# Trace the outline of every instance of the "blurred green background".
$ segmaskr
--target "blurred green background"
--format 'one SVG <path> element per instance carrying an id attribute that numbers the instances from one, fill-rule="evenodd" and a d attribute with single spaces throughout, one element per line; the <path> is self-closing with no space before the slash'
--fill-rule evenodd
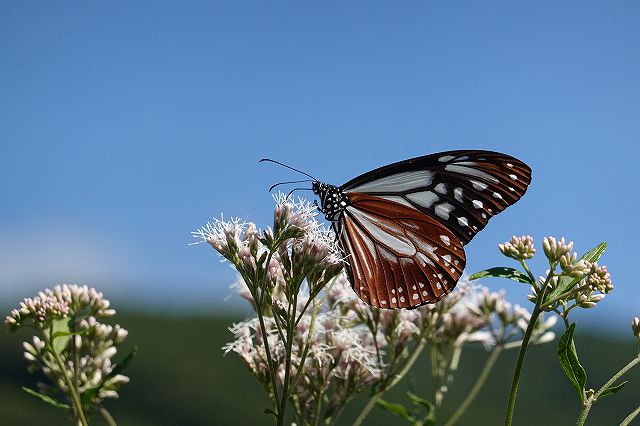
<path id="1" fill-rule="evenodd" d="M 134 344 L 139 347 L 138 355 L 127 371 L 132 381 L 122 387 L 120 399 L 107 402 L 107 406 L 119 425 L 268 425 L 274 422 L 262 412 L 269 406 L 261 387 L 246 370 L 235 354 L 224 356 L 221 347 L 232 338 L 226 327 L 243 317 L 183 316 L 160 316 L 147 313 L 119 312 L 116 316 L 117 322 L 129 330 L 128 342 L 119 357 Z M 571 425 L 577 420 L 579 405 L 577 393 L 563 373 L 556 357 L 556 342 L 540 347 L 532 347 L 527 356 L 514 425 Z M 70 425 L 65 414 L 22 392 L 20 386 L 34 386 L 34 377 L 26 372 L 26 362 L 22 357 L 21 341 L 31 337 L 25 331 L 10 334 L 3 329 L 0 340 L 0 424 L 8 426 L 19 425 Z M 637 346 L 630 333 L 609 337 L 578 328 L 576 342 L 580 358 L 588 373 L 588 387 L 597 388 L 636 354 Z M 502 425 L 516 354 L 512 349 L 501 356 L 483 391 L 459 424 L 466 425 Z M 596 403 L 587 422 L 591 425 L 616 425 L 640 404 L 640 368 L 628 375 L 629 384 L 619 393 Z M 446 420 L 468 391 L 488 355 L 481 347 L 473 346 L 463 352 L 461 367 L 452 385 L 439 418 Z M 420 395 L 432 395 L 426 356 L 421 359 L 402 385 L 388 393 L 386 400 L 408 402 L 403 392 L 411 387 Z M 399 418 L 375 408 L 365 424 L 370 425 L 402 424 Z M 339 424 L 350 425 L 369 396 L 365 392 L 351 404 L 343 415 Z M 97 416 L 91 423 L 100 426 L 102 422 Z"/>

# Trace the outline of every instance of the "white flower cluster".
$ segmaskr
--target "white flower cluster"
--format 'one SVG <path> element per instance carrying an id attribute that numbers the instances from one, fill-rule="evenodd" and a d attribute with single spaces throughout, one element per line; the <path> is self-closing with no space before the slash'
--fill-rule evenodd
<path id="1" fill-rule="evenodd" d="M 30 342 L 23 342 L 24 356 L 29 363 L 28 369 L 32 372 L 40 370 L 54 385 L 38 383 L 43 394 L 54 394 L 58 388 L 63 391 L 71 401 L 73 391 L 82 395 L 83 410 L 89 411 L 99 405 L 104 398 L 118 398 L 117 390 L 123 384 L 128 383 L 129 378 L 115 372 L 112 359 L 117 353 L 117 348 L 126 339 L 128 332 L 118 325 L 108 325 L 99 322 L 97 318 L 114 316 L 115 311 L 101 293 L 92 288 L 70 284 L 65 284 L 40 292 L 36 297 L 24 299 L 18 309 L 13 309 L 5 321 L 12 331 L 22 327 L 31 327 L 40 332 L 40 336 L 33 336 Z M 73 389 L 69 388 L 69 378 L 72 378 Z"/>
<path id="2" fill-rule="evenodd" d="M 24 326 L 34 326 L 38 328 L 46 328 L 53 319 L 65 318 L 83 310 L 87 310 L 92 315 L 99 317 L 107 317 L 115 314 L 115 310 L 109 308 L 110 304 L 101 293 L 92 288 L 71 284 L 56 285 L 53 290 L 47 289 L 32 298 L 26 298 L 21 301 L 18 308 L 11 311 L 10 315 L 6 317 L 5 322 L 12 330 Z"/>

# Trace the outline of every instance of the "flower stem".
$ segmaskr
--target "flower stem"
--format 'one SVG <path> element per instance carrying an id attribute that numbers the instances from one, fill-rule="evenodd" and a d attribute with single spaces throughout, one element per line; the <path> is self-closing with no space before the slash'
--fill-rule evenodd
<path id="1" fill-rule="evenodd" d="M 53 346 L 53 343 L 50 339 L 48 342 L 49 350 L 52 354 L 61 371 L 70 394 L 76 414 L 78 420 L 82 426 L 86 426 L 88 425 L 77 390 L 75 383 L 72 383 L 71 379 L 67 373 L 67 371 L 63 362 L 59 355 L 55 350 Z"/>
<path id="2" fill-rule="evenodd" d="M 609 388 L 628 371 L 640 362 L 640 353 L 606 382 L 594 395 L 590 397 L 584 402 L 583 407 L 578 420 L 577 425 L 580 426 L 584 424 L 592 406 L 602 394 L 606 390 Z M 640 406 L 636 412 L 630 414 L 631 417 L 627 417 L 629 423 L 638 413 Z M 628 424 L 627 422 L 622 424 Z"/>
<path id="3" fill-rule="evenodd" d="M 548 275 L 537 296 L 535 305 L 530 318 L 519 352 L 513 378 L 505 421 L 505 426 L 510 426 L 512 423 L 518 389 L 521 372 L 528 345 L 536 323 L 541 312 L 541 308 L 545 295 L 548 283 L 553 274 L 552 270 Z"/>
<path id="4" fill-rule="evenodd" d="M 353 423 L 353 426 L 360 426 L 373 408 L 374 408 L 377 402 L 384 393 L 399 383 L 412 367 L 415 362 L 424 348 L 426 343 L 425 339 L 421 338 L 419 343 L 414 348 L 411 354 L 405 363 L 403 367 L 399 370 L 397 374 L 393 374 L 388 377 L 394 377 L 388 384 L 384 384 L 374 394 L 365 406 L 360 414 Z"/>
<path id="5" fill-rule="evenodd" d="M 503 348 L 500 346 L 496 346 L 492 351 L 483 368 L 478 378 L 462 403 L 451 418 L 447 422 L 444 426 L 452 426 L 456 424 L 458 420 L 464 413 L 471 403 L 472 403 L 483 386 Z"/>
<path id="6" fill-rule="evenodd" d="M 267 359 L 268 368 L 272 386 L 273 396 L 275 400 L 274 402 L 274 406 L 277 410 L 279 406 L 279 400 L 277 387 L 277 383 L 275 375 L 275 370 L 273 361 L 271 357 L 270 349 L 268 341 L 268 331 L 266 328 L 263 316 L 261 311 L 258 307 L 257 312 L 263 339 L 263 343 Z"/>
<path id="7" fill-rule="evenodd" d="M 103 417 L 108 425 L 111 426 L 117 426 L 116 422 L 105 407 L 100 407 L 100 412 Z"/>
<path id="8" fill-rule="evenodd" d="M 297 304 L 297 299 L 298 293 L 296 292 L 293 298 L 293 303 L 290 304 L 291 311 L 287 317 L 287 329 L 285 363 L 285 375 L 280 403 L 280 407 L 278 410 L 277 424 L 280 426 L 284 426 L 285 415 L 288 399 L 289 385 L 292 354 L 292 349 L 294 338 L 295 324 Z"/>
<path id="9" fill-rule="evenodd" d="M 639 407 L 627 416 L 620 425 L 621 426 L 628 426 L 635 417 L 639 414 L 640 414 L 640 405 Z"/>

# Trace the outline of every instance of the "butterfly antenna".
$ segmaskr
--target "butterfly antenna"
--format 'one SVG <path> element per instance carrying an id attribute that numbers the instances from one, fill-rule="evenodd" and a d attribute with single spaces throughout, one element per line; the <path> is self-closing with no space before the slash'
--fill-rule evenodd
<path id="1" fill-rule="evenodd" d="M 311 191 L 313 190 L 309 188 L 294 188 L 287 194 L 287 198 L 289 198 L 294 191 L 302 190 Z"/>
<path id="2" fill-rule="evenodd" d="M 289 184 L 306 182 L 310 182 L 311 180 L 309 179 L 304 180 L 290 181 L 278 183 L 271 186 L 268 191 L 270 192 L 276 187 L 280 185 Z"/>
<path id="3" fill-rule="evenodd" d="M 271 159 L 265 158 L 262 159 L 258 161 L 261 162 L 265 162 L 265 161 L 274 163 L 282 166 L 307 176 L 315 181 L 319 181 L 316 178 L 308 174 L 297 169 L 280 162 Z"/>

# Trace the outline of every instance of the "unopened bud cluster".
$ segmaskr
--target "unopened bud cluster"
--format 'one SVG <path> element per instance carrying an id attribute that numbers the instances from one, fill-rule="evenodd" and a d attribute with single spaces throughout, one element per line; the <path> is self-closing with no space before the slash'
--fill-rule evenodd
<path id="1" fill-rule="evenodd" d="M 506 256 L 518 260 L 524 260 L 532 258 L 534 256 L 536 251 L 534 245 L 532 236 L 523 236 L 519 237 L 513 236 L 510 241 L 499 245 L 500 251 Z"/>
<path id="2" fill-rule="evenodd" d="M 53 290 L 46 289 L 33 298 L 26 298 L 21 301 L 18 308 L 12 310 L 5 320 L 11 331 L 27 325 L 42 329 L 47 328 L 54 319 L 66 318 L 71 315 L 84 309 L 90 314 L 100 317 L 112 316 L 116 311 L 109 308 L 109 301 L 103 298 L 102 294 L 94 289 L 73 284 L 56 285 Z"/>
<path id="3" fill-rule="evenodd" d="M 92 288 L 70 284 L 66 284 L 42 291 L 33 298 L 24 299 L 18 308 L 11 311 L 5 322 L 12 331 L 26 327 L 34 328 L 38 334 L 32 337 L 31 342 L 23 342 L 24 356 L 29 363 L 29 372 L 41 371 L 50 380 L 50 384 L 38 383 L 41 393 L 55 395 L 57 388 L 66 394 L 69 401 L 72 400 L 68 382 L 69 377 L 73 378 L 73 385 L 77 392 L 86 396 L 82 402 L 84 411 L 89 411 L 96 407 L 106 398 L 118 398 L 117 391 L 121 385 L 128 382 L 129 378 L 121 374 L 113 374 L 115 363 L 111 360 L 118 352 L 117 348 L 126 339 L 128 332 L 118 325 L 110 325 L 99 322 L 98 318 L 114 316 L 115 311 L 101 293 Z"/>
<path id="4" fill-rule="evenodd" d="M 557 239 L 553 237 L 544 237 L 543 242 L 543 249 L 550 266 L 545 275 L 532 285 L 532 290 L 528 298 L 534 304 L 543 293 L 547 299 L 551 293 L 555 302 L 551 305 L 544 308 L 549 311 L 560 308 L 566 313 L 574 307 L 592 308 L 604 299 L 605 295 L 613 290 L 613 285 L 606 266 L 599 266 L 596 262 L 592 262 L 579 258 L 573 250 L 574 243 L 571 241 L 567 242 L 564 237 Z M 535 252 L 533 240 L 530 236 L 524 237 L 514 237 L 508 242 L 499 245 L 500 251 L 507 256 L 522 261 L 531 258 Z M 558 287 L 561 283 L 563 293 L 559 294 Z M 573 282 L 571 286 L 566 285 Z"/>

